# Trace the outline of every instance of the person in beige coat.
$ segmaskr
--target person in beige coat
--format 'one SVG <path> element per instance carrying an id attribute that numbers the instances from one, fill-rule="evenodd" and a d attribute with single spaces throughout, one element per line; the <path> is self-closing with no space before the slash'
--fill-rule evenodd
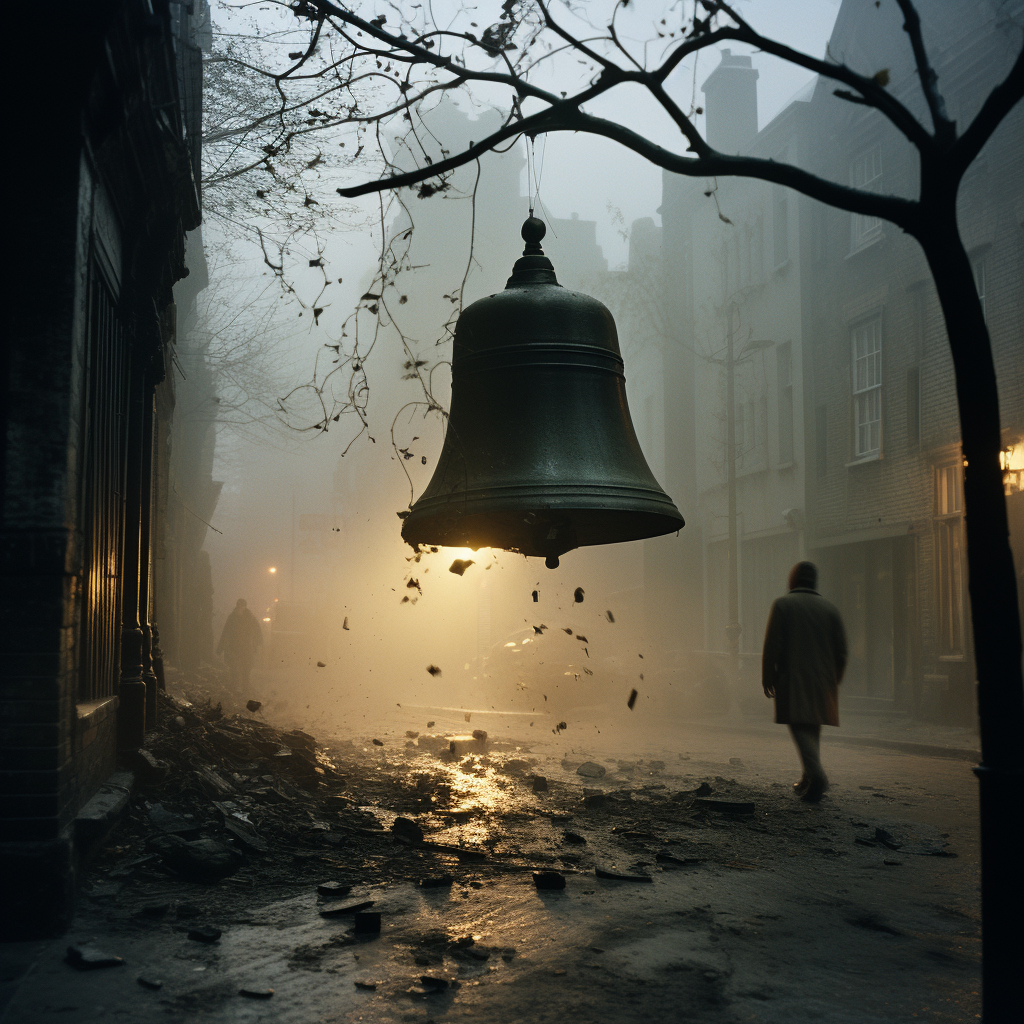
<path id="1" fill-rule="evenodd" d="M 776 722 L 788 725 L 803 764 L 803 776 L 793 787 L 805 802 L 817 803 L 828 786 L 828 780 L 820 762 L 820 733 L 822 725 L 839 726 L 838 689 L 847 663 L 847 645 L 844 627 L 838 609 L 817 592 L 817 568 L 804 560 L 793 567 L 789 575 L 789 593 L 773 602 L 767 625 L 762 658 L 762 682 L 765 695 L 775 700 Z"/>

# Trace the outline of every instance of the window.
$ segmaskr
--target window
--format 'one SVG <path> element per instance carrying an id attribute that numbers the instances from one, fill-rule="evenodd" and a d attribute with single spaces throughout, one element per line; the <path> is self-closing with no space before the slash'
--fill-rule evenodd
<path id="1" fill-rule="evenodd" d="M 856 458 L 864 458 L 879 454 L 881 447 L 881 342 L 880 319 L 874 319 L 852 330 L 853 387 L 854 399 L 855 453 Z"/>
<path id="2" fill-rule="evenodd" d="M 851 161 L 849 179 L 852 187 L 862 190 L 876 192 L 880 191 L 882 171 L 880 148 L 876 146 Z M 851 214 L 851 249 L 855 251 L 873 241 L 880 231 L 881 222 L 879 218 L 856 214 Z"/>
<path id="3" fill-rule="evenodd" d="M 815 408 L 815 440 L 816 474 L 819 479 L 827 475 L 827 407 L 822 405 Z"/>
<path id="4" fill-rule="evenodd" d="M 779 447 L 778 456 L 781 464 L 792 463 L 794 457 L 793 404 L 792 355 L 791 343 L 787 342 L 777 347 L 778 410 L 778 437 Z"/>
<path id="5" fill-rule="evenodd" d="M 954 464 L 936 469 L 936 521 L 935 528 L 938 629 L 940 649 L 944 655 L 958 655 L 963 653 L 964 617 L 963 592 L 964 544 L 963 539 L 961 466 Z"/>
<path id="6" fill-rule="evenodd" d="M 774 263 L 776 268 L 787 262 L 789 258 L 788 237 L 788 194 L 786 189 L 776 185 L 773 190 L 773 229 Z"/>
<path id="7" fill-rule="evenodd" d="M 974 257 L 971 261 L 974 279 L 977 292 L 984 315 L 987 321 L 986 296 L 986 260 L 984 255 Z"/>
<path id="8" fill-rule="evenodd" d="M 919 368 L 912 368 L 907 371 L 906 386 L 907 438 L 909 443 L 915 444 L 920 442 L 921 434 L 921 416 L 920 373 Z"/>

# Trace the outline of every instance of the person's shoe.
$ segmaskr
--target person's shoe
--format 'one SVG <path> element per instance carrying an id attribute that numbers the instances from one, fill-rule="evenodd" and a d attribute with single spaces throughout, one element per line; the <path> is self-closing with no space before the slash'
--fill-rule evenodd
<path id="1" fill-rule="evenodd" d="M 820 776 L 822 777 L 811 780 L 800 798 L 804 802 L 815 804 L 819 802 L 822 796 L 829 787 L 827 776 Z"/>
<path id="2" fill-rule="evenodd" d="M 792 785 L 797 796 L 802 796 L 807 791 L 810 781 L 806 775 L 803 775 L 799 781 Z"/>

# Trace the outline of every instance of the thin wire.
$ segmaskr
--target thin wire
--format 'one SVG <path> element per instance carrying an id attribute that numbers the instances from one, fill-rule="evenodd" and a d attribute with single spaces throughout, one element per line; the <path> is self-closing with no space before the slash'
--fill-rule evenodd
<path id="1" fill-rule="evenodd" d="M 529 214 L 532 218 L 534 214 L 534 200 L 533 196 L 534 174 L 534 162 L 535 156 L 533 138 L 528 136 L 527 138 L 528 158 L 528 164 L 527 168 L 528 176 L 528 194 Z"/>

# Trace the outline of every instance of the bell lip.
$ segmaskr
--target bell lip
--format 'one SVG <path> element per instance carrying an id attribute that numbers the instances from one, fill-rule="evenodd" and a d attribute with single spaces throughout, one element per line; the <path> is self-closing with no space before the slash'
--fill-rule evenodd
<path id="1" fill-rule="evenodd" d="M 414 548 L 428 545 L 477 548 L 490 547 L 540 557 L 557 556 L 575 548 L 641 540 L 677 532 L 685 526 L 685 520 L 669 497 L 662 492 L 659 500 L 652 491 L 643 499 L 636 488 L 622 488 L 618 497 L 591 489 L 590 501 L 582 494 L 568 495 L 560 502 L 542 499 L 532 503 L 510 501 L 508 497 L 484 496 L 454 501 L 445 498 L 420 499 L 403 522 L 402 537 Z M 558 526 L 558 538 L 550 540 L 548 526 Z M 622 493 L 623 489 L 634 492 L 631 497 Z M 536 488 L 524 489 L 537 496 Z"/>

